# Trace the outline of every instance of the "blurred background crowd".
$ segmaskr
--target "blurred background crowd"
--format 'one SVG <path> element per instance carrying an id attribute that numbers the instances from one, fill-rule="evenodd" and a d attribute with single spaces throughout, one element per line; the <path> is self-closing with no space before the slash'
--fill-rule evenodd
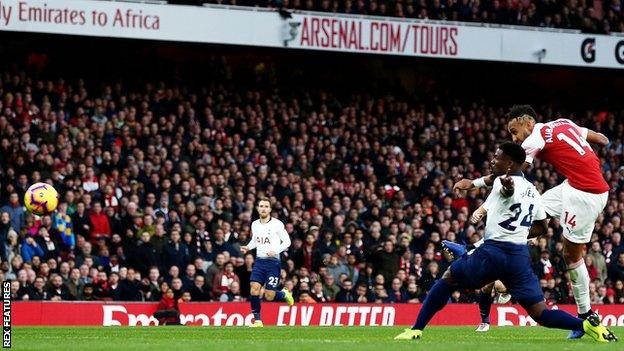
<path id="1" fill-rule="evenodd" d="M 595 72 L 570 77 L 563 69 L 548 76 L 531 67 L 532 75 L 521 69 L 501 82 L 504 65 L 424 61 L 418 69 L 407 59 L 378 60 L 372 57 L 355 64 L 348 56 L 250 53 L 241 49 L 217 50 L 170 45 L 83 40 L 82 53 L 93 59 L 58 60 L 76 41 L 58 39 L 53 45 L 18 37 L 2 49 L 17 64 L 4 64 L 0 76 L 0 280 L 11 279 L 14 300 L 89 300 L 159 301 L 168 288 L 185 301 L 244 301 L 249 293 L 249 281 L 254 255 L 240 255 L 239 247 L 249 242 L 256 198 L 267 196 L 273 201 L 273 215 L 284 222 L 293 244 L 283 255 L 282 283 L 300 302 L 393 303 L 419 303 L 451 262 L 441 248 L 441 241 L 476 242 L 483 234 L 483 223 L 472 226 L 466 220 L 488 195 L 486 189 L 458 196 L 451 191 L 454 181 L 490 173 L 488 163 L 499 142 L 509 140 L 505 114 L 511 103 L 534 103 L 542 121 L 564 116 L 610 137 L 610 145 L 596 150 L 611 188 L 608 206 L 598 220 L 585 260 L 591 276 L 592 303 L 624 303 L 624 245 L 622 241 L 624 124 L 617 100 L 609 100 L 610 78 Z M 553 219 L 547 235 L 529 247 L 535 271 L 550 303 L 574 303 L 562 255 L 561 226 Z M 57 212 L 39 218 L 23 210 L 23 194 L 30 184 L 40 181 L 52 183 L 62 196 Z M 549 165 L 537 161 L 527 175 L 542 192 L 563 180 Z M 560 97 L 591 86 L 593 99 L 570 99 L 566 107 L 539 88 L 540 79 L 551 80 Z M 475 302 L 475 291 L 455 291 L 452 302 Z M 122 66 L 106 66 L 105 62 L 121 53 L 131 58 Z M 164 71 L 165 66 L 185 69 Z M 592 79 L 603 82 L 593 87 Z"/>

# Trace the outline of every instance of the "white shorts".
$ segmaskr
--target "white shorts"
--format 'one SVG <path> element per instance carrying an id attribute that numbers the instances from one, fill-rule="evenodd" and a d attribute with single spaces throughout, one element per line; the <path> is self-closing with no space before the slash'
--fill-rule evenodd
<path id="1" fill-rule="evenodd" d="M 573 243 L 582 244 L 590 242 L 593 232 L 596 219 L 606 206 L 608 198 L 608 192 L 600 194 L 595 194 L 582 191 L 572 187 L 567 180 L 561 184 L 545 192 L 541 197 L 541 201 L 545 211 L 549 216 L 560 219 L 564 237 Z"/>

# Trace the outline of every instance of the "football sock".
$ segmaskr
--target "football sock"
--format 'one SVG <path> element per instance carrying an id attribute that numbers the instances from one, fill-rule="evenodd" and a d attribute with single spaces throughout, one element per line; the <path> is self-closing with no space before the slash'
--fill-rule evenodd
<path id="1" fill-rule="evenodd" d="M 275 297 L 274 301 L 280 302 L 278 301 L 284 301 L 285 297 L 285 293 L 282 291 L 277 291 L 275 295 Z"/>
<path id="2" fill-rule="evenodd" d="M 250 301 L 252 312 L 256 321 L 258 321 L 261 320 L 260 314 L 261 308 L 261 304 L 260 297 L 251 295 L 250 297 Z"/>
<path id="3" fill-rule="evenodd" d="M 580 314 L 578 314 L 578 318 L 585 320 L 586 319 L 591 315 L 594 313 L 593 310 L 590 309 L 588 312 Z"/>
<path id="4" fill-rule="evenodd" d="M 491 293 L 486 293 L 482 291 L 481 291 L 479 295 L 479 307 L 481 318 L 481 322 L 489 324 L 490 322 L 490 311 L 493 300 L 491 296 Z"/>
<path id="5" fill-rule="evenodd" d="M 413 329 L 423 330 L 435 314 L 445 306 L 450 298 L 451 292 L 450 287 L 446 281 L 440 278 L 433 286 L 426 297 L 423 305 L 419 313 L 416 321 L 412 328 Z"/>
<path id="6" fill-rule="evenodd" d="M 573 289 L 573 293 L 577 306 L 578 314 L 582 315 L 590 311 L 591 307 L 590 303 L 589 284 L 590 281 L 588 271 L 583 259 L 569 265 L 569 271 Z"/>
<path id="7" fill-rule="evenodd" d="M 542 326 L 550 328 L 555 328 L 571 330 L 583 330 L 583 320 L 575 317 L 566 312 L 559 310 L 549 310 L 547 309 L 543 311 L 541 316 L 538 321 Z"/>

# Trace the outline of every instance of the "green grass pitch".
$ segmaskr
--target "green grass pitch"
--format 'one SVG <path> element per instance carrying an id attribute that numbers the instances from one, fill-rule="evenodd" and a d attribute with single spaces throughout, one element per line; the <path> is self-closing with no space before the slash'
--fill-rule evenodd
<path id="1" fill-rule="evenodd" d="M 327 351 L 338 350 L 361 351 L 422 350 L 430 351 L 441 350 L 461 351 L 476 350 L 526 351 L 531 350 L 624 350 L 624 340 L 616 343 L 603 344 L 597 343 L 587 336 L 580 340 L 570 341 L 566 340 L 567 331 L 533 327 L 493 327 L 488 333 L 476 334 L 473 327 L 427 327 L 423 340 L 405 341 L 394 341 L 393 337 L 403 329 L 398 327 L 269 327 L 254 329 L 238 327 L 166 327 L 14 327 L 12 331 L 12 350 L 52 350 L 142 350 L 157 351 L 161 350 L 184 351 L 196 350 L 241 351 Z M 624 326 L 611 329 L 620 337 L 624 339 Z"/>

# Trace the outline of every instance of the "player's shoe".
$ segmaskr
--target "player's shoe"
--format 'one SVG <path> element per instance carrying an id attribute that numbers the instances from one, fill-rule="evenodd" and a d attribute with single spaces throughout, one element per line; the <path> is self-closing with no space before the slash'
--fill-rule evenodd
<path id="1" fill-rule="evenodd" d="M 618 340 L 616 336 L 607 328 L 600 323 L 600 319 L 597 314 L 591 314 L 583 323 L 584 332 L 595 340 L 599 342 L 612 342 Z"/>
<path id="2" fill-rule="evenodd" d="M 511 299 L 511 294 L 505 293 L 498 293 L 495 298 L 496 303 L 499 304 L 507 304 Z"/>
<path id="3" fill-rule="evenodd" d="M 253 328 L 262 328 L 263 326 L 263 322 L 260 320 L 256 320 L 256 321 L 248 327 Z"/>
<path id="4" fill-rule="evenodd" d="M 572 330 L 568 335 L 567 339 L 578 339 L 582 338 L 585 334 L 586 333 L 582 330 Z M 588 316 L 595 315 L 596 315 L 597 318 L 599 318 L 595 312 L 593 312 Z M 587 316 L 583 317 L 580 315 L 579 314 L 579 318 L 583 319 L 587 319 Z"/>
<path id="5" fill-rule="evenodd" d="M 285 295 L 284 297 L 285 303 L 286 301 L 289 306 L 293 306 L 294 304 L 294 298 L 291 292 L 286 289 L 282 289 L 282 293 L 283 291 Z"/>
<path id="6" fill-rule="evenodd" d="M 452 253 L 455 259 L 456 259 L 462 256 L 466 253 L 466 247 L 463 245 L 452 242 L 447 240 L 443 240 L 442 243 L 443 248 L 445 248 L 450 252 Z"/>
<path id="7" fill-rule="evenodd" d="M 490 324 L 488 323 L 480 323 L 475 331 L 478 332 L 488 332 L 490 328 Z"/>
<path id="8" fill-rule="evenodd" d="M 567 339 L 578 339 L 582 338 L 585 334 L 585 332 L 580 330 L 571 330 L 567 337 Z"/>
<path id="9" fill-rule="evenodd" d="M 406 329 L 400 334 L 394 337 L 394 340 L 409 340 L 420 339 L 422 336 L 422 332 L 421 330 L 413 329 L 408 329 L 410 328 Z"/>

